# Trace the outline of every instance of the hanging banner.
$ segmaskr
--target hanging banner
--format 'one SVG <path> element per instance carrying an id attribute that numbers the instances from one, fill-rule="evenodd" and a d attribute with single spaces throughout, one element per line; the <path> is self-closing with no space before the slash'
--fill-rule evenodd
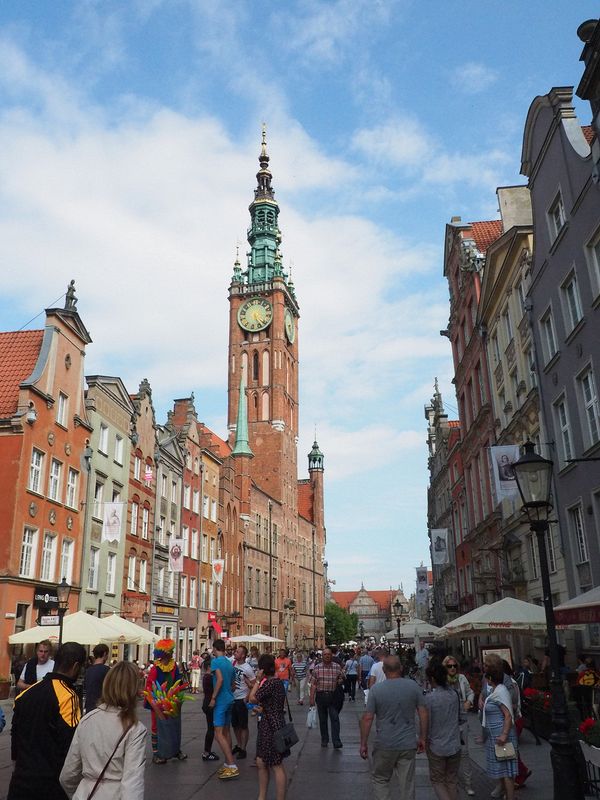
<path id="1" fill-rule="evenodd" d="M 117 542 L 121 542 L 123 512 L 124 503 L 118 502 L 104 503 L 103 516 L 102 541 Z"/>
<path id="2" fill-rule="evenodd" d="M 213 579 L 217 584 L 222 585 L 223 581 L 224 565 L 225 563 L 223 559 L 217 559 L 213 560 L 212 567 L 212 573 Z"/>
<path id="3" fill-rule="evenodd" d="M 431 529 L 430 533 L 432 560 L 433 565 L 444 565 L 449 563 L 448 542 L 448 529 Z"/>
<path id="4" fill-rule="evenodd" d="M 146 465 L 144 475 L 144 482 L 149 485 L 152 481 L 153 475 L 152 467 L 150 465 Z"/>
<path id="5" fill-rule="evenodd" d="M 183 550 L 184 542 L 183 538 L 172 538 L 169 551 L 169 569 L 173 572 L 179 573 L 183 571 Z"/>
<path id="6" fill-rule="evenodd" d="M 519 493 L 516 481 L 514 470 L 512 465 L 520 458 L 519 445 L 505 445 L 503 446 L 494 446 L 490 448 L 491 462 L 497 501 L 499 503 L 505 499 L 515 499 L 519 497 Z"/>
<path id="7" fill-rule="evenodd" d="M 416 614 L 417 618 L 425 619 L 428 612 L 429 602 L 428 571 L 427 567 L 422 566 L 417 568 L 416 569 L 417 578 L 416 599 Z"/>

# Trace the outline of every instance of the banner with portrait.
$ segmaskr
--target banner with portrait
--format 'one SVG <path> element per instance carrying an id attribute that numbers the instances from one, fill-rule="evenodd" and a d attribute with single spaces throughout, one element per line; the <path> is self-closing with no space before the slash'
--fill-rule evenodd
<path id="1" fill-rule="evenodd" d="M 169 549 L 169 569 L 173 572 L 183 572 L 183 554 L 184 542 L 183 538 L 173 538 L 172 536 Z"/>
<path id="2" fill-rule="evenodd" d="M 432 560 L 432 564 L 440 566 L 449 563 L 448 540 L 448 529 L 431 529 L 430 533 Z"/>
<path id="3" fill-rule="evenodd" d="M 512 465 L 519 460 L 520 454 L 519 445 L 505 445 L 501 446 L 491 446 L 490 451 L 493 479 L 498 504 L 505 499 L 517 499 L 519 495 L 514 469 Z"/>
<path id="4" fill-rule="evenodd" d="M 117 542 L 121 542 L 124 503 L 118 502 L 105 502 L 103 511 L 102 541 Z"/>
<path id="5" fill-rule="evenodd" d="M 212 563 L 212 575 L 213 581 L 219 585 L 223 585 L 223 579 L 224 567 L 225 563 L 223 559 L 215 559 Z"/>

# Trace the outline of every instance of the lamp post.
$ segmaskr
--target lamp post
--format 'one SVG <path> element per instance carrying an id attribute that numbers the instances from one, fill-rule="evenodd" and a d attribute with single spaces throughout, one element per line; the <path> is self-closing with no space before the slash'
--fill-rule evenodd
<path id="1" fill-rule="evenodd" d="M 57 587 L 58 606 L 59 626 L 59 640 L 58 644 L 60 648 L 62 643 L 63 627 L 63 619 L 68 607 L 68 603 L 71 587 L 66 581 L 66 577 L 63 577 L 62 581 Z"/>
<path id="2" fill-rule="evenodd" d="M 364 627 L 364 623 L 361 621 L 359 624 L 358 629 L 359 627 L 359 635 L 362 641 L 363 639 L 363 642 L 365 638 Z"/>
<path id="3" fill-rule="evenodd" d="M 397 627 L 398 643 L 398 652 L 400 649 L 401 627 L 401 623 L 403 612 L 404 612 L 403 605 L 397 598 L 393 605 Z"/>
<path id="4" fill-rule="evenodd" d="M 530 528 L 537 538 L 548 639 L 551 673 L 552 715 L 552 733 L 550 739 L 554 789 L 554 800 L 567 797 L 577 800 L 583 800 L 584 794 L 579 771 L 575 744 L 570 734 L 569 716 L 560 671 L 559 654 L 547 556 L 546 538 L 549 530 L 549 515 L 552 508 L 550 497 L 553 462 L 535 453 L 533 442 L 527 441 L 524 446 L 524 454 L 513 465 L 516 481 Z"/>

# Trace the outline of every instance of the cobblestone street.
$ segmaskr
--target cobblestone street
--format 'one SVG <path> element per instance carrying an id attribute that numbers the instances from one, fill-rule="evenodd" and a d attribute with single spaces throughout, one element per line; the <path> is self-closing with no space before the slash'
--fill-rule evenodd
<path id="1" fill-rule="evenodd" d="M 372 797 L 368 766 L 358 755 L 359 745 L 358 719 L 363 709 L 362 701 L 352 705 L 346 701 L 342 713 L 342 750 L 321 749 L 318 730 L 306 730 L 306 707 L 293 709 L 294 721 L 301 740 L 286 763 L 289 785 L 288 800 L 304 800 L 308 797 L 343 798 L 347 800 L 365 800 Z M 150 739 L 148 735 L 148 757 L 146 773 L 146 800 L 196 800 L 208 796 L 213 800 L 241 797 L 252 800 L 258 792 L 256 768 L 252 766 L 252 758 L 239 762 L 241 777 L 229 783 L 220 782 L 216 774 L 221 762 L 205 763 L 201 759 L 206 721 L 201 710 L 201 700 L 184 704 L 183 737 L 184 749 L 189 756 L 185 762 L 172 761 L 163 766 L 151 765 Z M 549 747 L 546 742 L 536 747 L 532 736 L 526 732 L 522 742 L 522 757 L 533 773 L 528 785 L 517 796 L 526 800 L 545 800 L 552 796 L 552 778 Z M 8 725 L 0 736 L 0 800 L 5 800 L 12 768 L 10 757 L 10 727 L 11 703 L 3 703 Z M 493 785 L 484 773 L 485 759 L 483 748 L 473 744 L 471 753 L 476 797 L 489 798 Z M 435 800 L 429 781 L 426 756 L 417 756 L 417 800 Z M 251 735 L 248 752 L 253 754 L 256 725 L 251 719 Z M 472 740 L 478 725 L 476 715 L 470 715 Z M 150 722 L 149 713 L 141 709 L 140 716 L 149 729 Z M 270 797 L 274 797 L 274 786 L 270 786 Z M 467 797 L 461 790 L 460 799 Z"/>

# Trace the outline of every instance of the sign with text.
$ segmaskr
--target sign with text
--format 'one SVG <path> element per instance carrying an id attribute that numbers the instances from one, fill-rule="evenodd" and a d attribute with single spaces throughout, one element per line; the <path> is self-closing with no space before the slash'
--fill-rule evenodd
<path id="1" fill-rule="evenodd" d="M 40 586 L 34 586 L 34 599 L 33 604 L 34 608 L 55 609 L 59 607 L 56 587 Z"/>

